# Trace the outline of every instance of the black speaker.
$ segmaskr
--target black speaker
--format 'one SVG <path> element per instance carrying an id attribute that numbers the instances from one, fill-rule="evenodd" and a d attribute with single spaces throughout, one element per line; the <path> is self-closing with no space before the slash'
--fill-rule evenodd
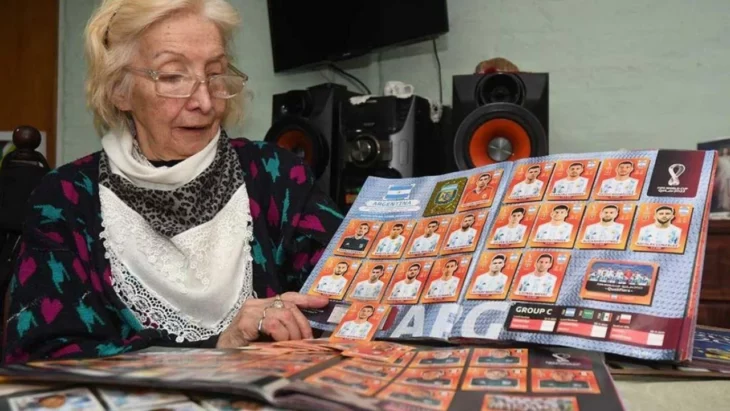
<path id="1" fill-rule="evenodd" d="M 453 76 L 453 109 L 451 121 L 454 130 L 453 139 L 453 150 L 456 169 L 463 170 L 495 163 L 545 155 L 549 153 L 549 73 L 498 72 L 486 74 L 459 75 Z"/>
<path id="2" fill-rule="evenodd" d="M 341 137 L 340 130 L 341 105 L 350 98 L 359 94 L 350 91 L 344 86 L 331 83 L 325 83 L 300 90 L 293 90 L 273 96 L 272 125 L 265 137 L 265 141 L 272 142 L 297 154 L 313 171 L 318 185 L 333 198 L 337 197 L 336 189 L 339 185 L 339 174 L 333 167 L 339 159 Z"/>
<path id="3" fill-rule="evenodd" d="M 417 96 L 399 98 L 392 96 L 369 97 L 365 102 L 347 102 L 343 104 L 342 117 L 344 144 L 342 154 L 343 168 L 342 192 L 344 196 L 340 199 L 346 209 L 353 202 L 366 178 L 371 175 L 386 178 L 404 178 L 428 175 L 432 167 L 428 157 L 419 155 L 434 141 L 436 128 L 430 117 L 430 105 L 427 99 Z"/>

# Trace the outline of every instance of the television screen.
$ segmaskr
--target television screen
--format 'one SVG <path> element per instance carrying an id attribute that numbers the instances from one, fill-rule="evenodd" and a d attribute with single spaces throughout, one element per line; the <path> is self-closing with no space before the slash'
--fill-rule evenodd
<path id="1" fill-rule="evenodd" d="M 401 45 L 433 38 L 449 31 L 446 0 L 313 0 L 307 1 L 285 0 L 268 0 L 268 12 L 274 68 L 275 72 L 311 67 L 323 63 L 341 60 L 361 55 L 390 46 Z"/>

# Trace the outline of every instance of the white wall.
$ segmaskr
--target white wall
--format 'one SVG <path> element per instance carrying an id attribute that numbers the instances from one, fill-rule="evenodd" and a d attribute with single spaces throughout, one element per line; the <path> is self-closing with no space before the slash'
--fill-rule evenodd
<path id="1" fill-rule="evenodd" d="M 566 0 L 449 0 L 450 33 L 437 41 L 442 65 L 445 104 L 451 102 L 451 75 L 471 73 L 479 61 L 498 56 L 509 58 L 525 71 L 545 71 L 550 73 L 550 145 L 552 153 L 637 148 L 696 148 L 696 142 L 730 134 L 730 117 L 727 112 L 730 89 L 730 2 L 726 0 L 626 0 L 604 1 Z M 235 40 L 239 68 L 251 76 L 250 87 L 256 95 L 244 128 L 233 132 L 254 139 L 263 139 L 271 121 L 271 94 L 324 82 L 332 73 L 316 71 L 304 74 L 273 75 L 265 0 L 231 0 L 243 15 L 243 29 Z M 83 97 L 84 64 L 82 35 L 84 26 L 97 0 L 75 0 L 64 4 L 61 24 L 64 28 L 60 54 L 63 76 L 59 79 L 60 111 L 59 135 L 63 163 L 100 148 Z M 430 42 L 392 50 L 342 65 L 375 90 L 381 90 L 386 80 L 401 80 L 415 85 L 417 93 L 433 99 L 439 98 L 436 63 Z"/>

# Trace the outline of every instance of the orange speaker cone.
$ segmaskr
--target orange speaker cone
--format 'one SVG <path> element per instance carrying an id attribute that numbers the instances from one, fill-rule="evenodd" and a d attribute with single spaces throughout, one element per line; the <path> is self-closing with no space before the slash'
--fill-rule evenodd
<path id="1" fill-rule="evenodd" d="M 473 133 L 469 141 L 468 148 L 468 154 L 472 163 L 476 167 L 497 163 L 497 161 L 490 156 L 489 151 L 490 143 L 496 139 L 501 137 L 507 140 L 511 146 L 512 154 L 509 159 L 509 161 L 530 157 L 532 150 L 532 145 L 530 136 L 526 130 L 518 123 L 512 120 L 504 118 L 498 118 L 489 120 L 480 125 Z"/>
<path id="2" fill-rule="evenodd" d="M 497 163 L 547 154 L 547 135 L 540 122 L 531 112 L 519 105 L 508 103 L 491 103 L 478 108 L 467 115 L 458 127 L 454 137 L 454 160 L 459 170 L 464 170 Z"/>
<path id="3" fill-rule="evenodd" d="M 293 152 L 302 157 L 305 163 L 311 167 L 314 165 L 314 143 L 311 137 L 302 131 L 300 130 L 289 130 L 282 133 L 276 140 L 276 144 L 281 147 Z"/>

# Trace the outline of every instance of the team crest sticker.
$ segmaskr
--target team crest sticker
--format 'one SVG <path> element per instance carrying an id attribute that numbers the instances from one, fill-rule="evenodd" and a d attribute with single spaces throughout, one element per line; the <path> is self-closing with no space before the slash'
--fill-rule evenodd
<path id="1" fill-rule="evenodd" d="M 448 214 L 453 214 L 456 210 L 467 183 L 468 177 L 462 177 L 454 179 L 442 181 L 437 183 L 432 193 L 429 201 L 427 205 L 423 216 L 425 217 Z"/>
<path id="2" fill-rule="evenodd" d="M 449 184 L 444 186 L 440 189 L 436 199 L 435 204 L 440 205 L 446 205 L 453 201 L 456 196 L 458 188 L 458 184 Z"/>

